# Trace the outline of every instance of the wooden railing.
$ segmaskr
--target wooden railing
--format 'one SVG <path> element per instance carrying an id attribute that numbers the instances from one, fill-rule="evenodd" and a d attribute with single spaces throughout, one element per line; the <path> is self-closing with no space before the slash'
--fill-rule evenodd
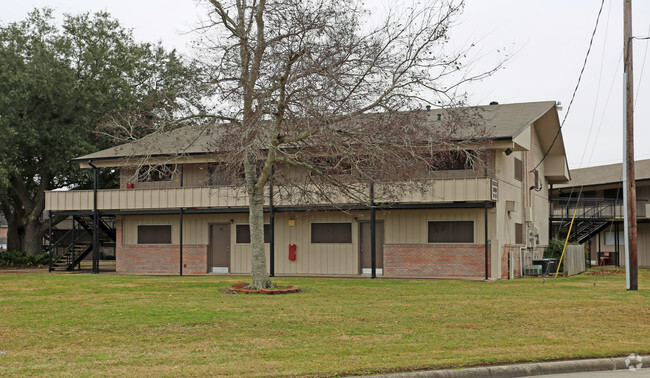
<path id="1" fill-rule="evenodd" d="M 242 187 L 222 186 L 212 187 L 190 187 L 176 188 L 109 190 L 99 190 L 97 194 L 98 210 L 140 210 L 151 209 L 237 207 L 248 207 L 248 197 L 246 192 Z M 470 201 L 490 201 L 493 195 L 490 178 L 462 178 L 458 179 L 429 180 L 424 186 L 420 185 L 417 189 L 399 191 L 398 203 L 436 203 Z M 73 190 L 71 191 L 46 191 L 46 210 L 57 211 L 81 211 L 93 209 L 93 190 Z M 292 199 L 286 198 L 279 198 L 273 203 L 277 206 L 304 205 L 326 205 L 334 202 L 338 204 L 349 204 L 358 203 L 340 195 L 328 200 L 320 199 L 314 199 L 307 203 L 296 198 L 305 198 L 299 196 Z M 381 188 L 376 186 L 376 191 L 381 194 Z M 382 201 L 382 197 L 375 200 Z M 266 195 L 265 202 L 269 201 Z"/>

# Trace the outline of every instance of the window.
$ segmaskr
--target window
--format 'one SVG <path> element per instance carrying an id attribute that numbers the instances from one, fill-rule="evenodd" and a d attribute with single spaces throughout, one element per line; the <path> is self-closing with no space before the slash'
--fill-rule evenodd
<path id="1" fill-rule="evenodd" d="M 171 225 L 138 225 L 137 234 L 137 244 L 171 244 Z"/>
<path id="2" fill-rule="evenodd" d="M 237 224 L 236 227 L 236 244 L 250 244 L 251 240 L 250 235 L 250 226 L 247 224 Z M 270 243 L 271 239 L 270 228 L 270 224 L 264 224 L 264 243 Z"/>
<path id="3" fill-rule="evenodd" d="M 612 231 L 608 231 L 606 232 L 605 233 L 605 245 L 608 246 L 615 246 L 617 241 L 619 245 L 624 245 L 625 243 L 625 235 L 624 231 L 619 231 L 618 234 L 618 240 L 616 240 L 616 232 Z"/>
<path id="4" fill-rule="evenodd" d="M 349 160 L 342 157 L 335 157 L 332 156 L 328 157 L 317 157 L 312 160 L 313 167 L 324 174 L 331 175 L 351 175 L 352 171 L 352 166 Z"/>
<path id="5" fill-rule="evenodd" d="M 152 182 L 171 181 L 174 169 L 172 165 L 163 165 L 159 166 L 143 166 L 138 169 L 138 182 Z"/>
<path id="6" fill-rule="evenodd" d="M 230 185 L 234 184 L 232 177 L 232 173 L 228 171 L 226 165 L 222 163 L 208 163 L 208 185 L 213 186 Z"/>
<path id="7" fill-rule="evenodd" d="M 474 228 L 473 221 L 428 221 L 428 243 L 474 243 Z"/>
<path id="8" fill-rule="evenodd" d="M 523 244 L 524 235 L 523 234 L 523 224 L 517 223 L 515 223 L 515 244 Z"/>
<path id="9" fill-rule="evenodd" d="M 462 151 L 451 151 L 435 153 L 430 155 L 427 167 L 428 172 L 456 170 L 474 170 L 474 151 Z"/>
<path id="10" fill-rule="evenodd" d="M 518 159 L 519 158 L 514 158 L 514 178 L 518 180 L 519 181 L 523 181 L 523 170 L 524 172 L 523 164 L 522 160 Z"/>
<path id="11" fill-rule="evenodd" d="M 352 243 L 352 227 L 351 223 L 311 223 L 311 243 Z"/>

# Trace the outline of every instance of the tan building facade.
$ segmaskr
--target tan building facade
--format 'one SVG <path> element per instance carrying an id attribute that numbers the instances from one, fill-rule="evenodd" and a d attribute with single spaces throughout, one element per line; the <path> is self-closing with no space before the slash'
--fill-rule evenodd
<path id="1" fill-rule="evenodd" d="M 549 184 L 567 182 L 569 175 L 561 136 L 553 143 L 560 130 L 555 102 L 532 103 L 485 106 L 485 120 L 495 130 L 486 148 L 487 164 L 469 169 L 430 172 L 423 190 L 404 191 L 399 200 L 379 207 L 376 213 L 376 266 L 378 275 L 393 276 L 484 278 L 500 279 L 519 275 L 524 260 L 540 256 L 542 248 L 548 243 Z M 232 182 L 215 182 L 209 179 L 211 157 L 208 152 L 192 151 L 191 155 L 175 160 L 178 168 L 163 181 L 138 182 L 133 160 L 125 151 L 137 151 L 135 147 L 127 145 L 82 157 L 76 160 L 83 166 L 120 167 L 120 189 L 91 191 L 46 192 L 46 209 L 56 214 L 87 215 L 93 211 L 95 198 L 100 217 L 112 217 L 115 221 L 115 254 L 118 272 L 132 273 L 195 274 L 246 274 L 250 272 L 250 251 L 246 192 Z M 349 203 L 342 199 L 334 204 L 323 199 L 310 203 L 296 203 L 274 196 L 274 234 L 267 236 L 267 268 L 276 275 L 339 275 L 354 276 L 370 274 L 370 210 L 362 204 Z M 159 151 L 150 161 L 163 162 L 172 151 Z M 265 222 L 270 223 L 270 214 L 266 214 Z"/>

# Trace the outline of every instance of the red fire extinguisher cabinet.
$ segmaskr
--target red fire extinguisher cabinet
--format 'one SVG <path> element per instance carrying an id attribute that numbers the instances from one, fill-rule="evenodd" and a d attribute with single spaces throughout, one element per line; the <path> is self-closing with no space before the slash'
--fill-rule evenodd
<path id="1" fill-rule="evenodd" d="M 294 261 L 296 260 L 296 244 L 289 244 L 289 260 Z"/>

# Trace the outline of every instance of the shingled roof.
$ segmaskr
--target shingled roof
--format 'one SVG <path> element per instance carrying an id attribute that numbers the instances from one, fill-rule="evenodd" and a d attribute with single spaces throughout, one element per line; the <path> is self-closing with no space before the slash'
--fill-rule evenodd
<path id="1" fill-rule="evenodd" d="M 130 157 L 143 157 L 170 156 L 182 153 L 186 155 L 195 155 L 208 154 L 214 150 L 214 135 L 222 125 L 208 125 L 206 126 L 189 126 L 177 129 L 169 132 L 152 135 L 142 140 L 120 145 L 73 159 L 78 162 L 106 160 L 115 160 Z M 512 140 L 530 125 L 544 115 L 556 105 L 554 101 L 510 104 L 499 104 L 459 109 L 475 109 L 482 117 L 490 137 L 495 140 Z M 439 113 L 443 117 L 452 110 L 446 109 L 432 109 L 425 114 L 434 121 Z M 563 150 L 563 144 L 560 139 L 560 146 Z"/>

